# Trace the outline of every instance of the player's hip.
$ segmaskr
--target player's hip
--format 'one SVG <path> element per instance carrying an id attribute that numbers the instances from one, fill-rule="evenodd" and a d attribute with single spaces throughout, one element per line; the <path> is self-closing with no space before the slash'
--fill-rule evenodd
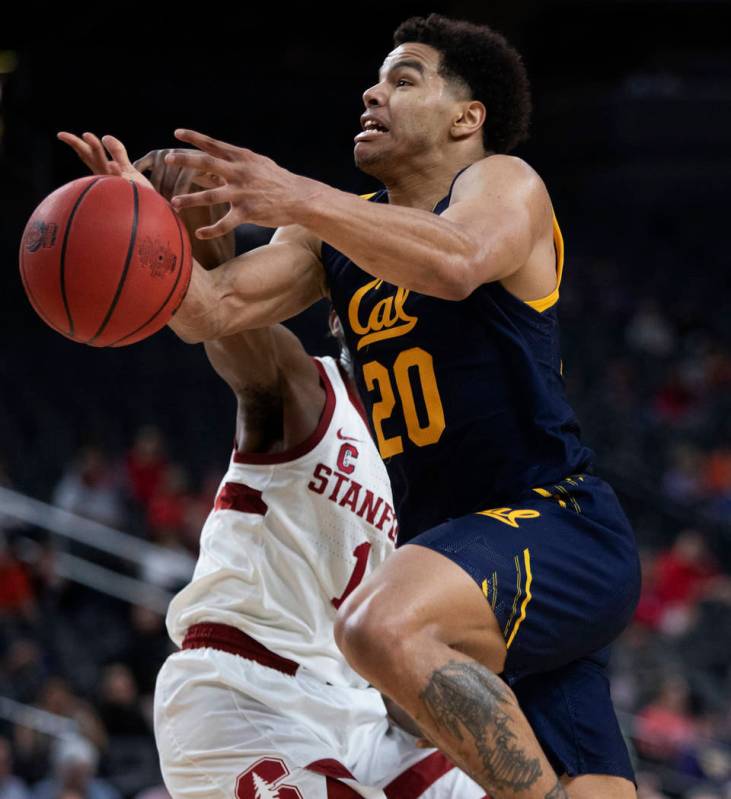
<path id="1" fill-rule="evenodd" d="M 293 674 L 228 652 L 207 647 L 182 650 L 169 656 L 158 675 L 155 693 L 155 733 L 159 740 L 172 735 L 181 749 L 219 749 L 229 735 L 243 745 L 256 749 L 262 735 L 275 739 L 283 729 L 301 728 L 302 738 L 330 746 L 340 742 L 338 730 L 351 726 L 371 729 L 386 724 L 386 713 L 380 696 L 375 689 L 330 685 L 301 667 Z M 309 753 L 305 752 L 301 757 L 308 762 Z"/>
<path id="2" fill-rule="evenodd" d="M 503 631 L 508 649 L 507 671 L 523 674 L 553 669 L 608 645 L 628 623 L 640 594 L 640 570 L 634 534 L 610 486 L 593 475 L 577 474 L 564 480 L 518 493 L 514 501 L 455 518 L 417 537 L 412 543 L 435 549 L 462 567 L 477 582 Z"/>
<path id="3" fill-rule="evenodd" d="M 414 737 L 390 727 L 379 694 L 373 689 L 357 689 L 329 686 L 301 671 L 292 676 L 226 652 L 205 648 L 178 652 L 169 657 L 159 673 L 155 694 L 155 734 L 164 781 L 173 799 L 196 799 L 237 796 L 250 799 L 265 795 L 265 789 L 288 799 L 302 795 L 316 799 L 325 799 L 348 785 L 354 792 L 341 795 L 364 795 L 377 799 L 393 795 L 391 787 L 420 785 L 434 799 L 444 799 L 457 795 L 472 799 L 483 796 L 479 788 L 435 751 L 416 749 Z M 403 797 L 422 795 L 422 788 L 416 793 L 402 793 Z"/>

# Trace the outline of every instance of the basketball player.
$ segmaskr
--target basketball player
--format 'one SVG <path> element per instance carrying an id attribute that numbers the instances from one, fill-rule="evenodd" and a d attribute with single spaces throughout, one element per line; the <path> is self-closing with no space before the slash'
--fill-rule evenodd
<path id="1" fill-rule="evenodd" d="M 431 740 L 497 797 L 634 797 L 633 772 L 611 703 L 606 672 L 608 646 L 630 619 L 639 593 L 639 567 L 633 531 L 610 486 L 594 473 L 593 454 L 581 441 L 577 420 L 565 397 L 556 313 L 563 263 L 563 241 L 545 184 L 527 163 L 508 154 L 526 134 L 530 107 L 528 83 L 519 54 L 489 28 L 432 15 L 403 22 L 375 83 L 363 95 L 362 131 L 355 137 L 355 164 L 386 186 L 365 200 L 281 168 L 272 159 L 189 130 L 176 130 L 177 138 L 203 151 L 166 155 L 166 162 L 215 173 L 226 185 L 173 199 L 180 210 L 228 201 L 231 211 L 216 224 L 197 230 L 200 240 L 215 238 L 244 221 L 279 227 L 271 243 L 206 274 L 198 269 L 172 326 L 186 341 L 210 340 L 285 319 L 327 295 L 341 318 L 356 367 L 356 380 L 393 487 L 400 527 L 399 550 L 358 587 L 341 609 L 335 636 L 351 666 L 410 713 Z"/>
<path id="2" fill-rule="evenodd" d="M 364 578 L 393 551 L 397 527 L 386 470 L 372 439 L 350 375 L 346 349 L 339 360 L 309 357 L 296 337 L 280 324 L 270 328 L 240 333 L 204 345 L 210 363 L 236 394 L 238 407 L 233 454 L 201 536 L 200 554 L 192 581 L 172 601 L 166 619 L 170 637 L 182 649 L 169 657 L 158 675 L 155 696 L 155 733 L 165 783 L 174 799 L 213 797 L 245 799 L 346 799 L 363 795 L 375 799 L 479 799 L 486 799 L 483 790 L 436 751 L 418 748 L 416 738 L 389 723 L 382 697 L 346 664 L 333 639 L 335 612 Z M 112 136 L 103 139 L 113 159 L 110 163 L 98 138 L 87 132 L 82 139 L 66 132 L 59 134 L 96 174 L 116 174 L 150 185 L 165 195 L 174 187 L 205 186 L 205 176 L 164 165 L 165 150 L 152 152 L 135 163 L 139 170 L 151 169 L 152 184 L 129 161 L 123 145 Z M 231 235 L 213 251 L 193 245 L 196 261 L 204 267 L 218 262 L 234 246 Z M 340 337 L 340 321 L 331 313 L 331 329 Z"/>

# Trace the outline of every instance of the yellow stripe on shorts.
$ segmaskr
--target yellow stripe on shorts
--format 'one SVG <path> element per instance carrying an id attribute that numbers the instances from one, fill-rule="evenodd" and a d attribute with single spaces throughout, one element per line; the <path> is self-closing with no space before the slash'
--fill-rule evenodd
<path id="1" fill-rule="evenodd" d="M 522 623 L 526 617 L 526 609 L 532 597 L 531 591 L 532 575 L 529 549 L 527 548 L 523 551 L 526 575 L 525 596 L 522 603 L 520 615 L 515 624 L 507 642 L 507 648 L 510 647 Z"/>

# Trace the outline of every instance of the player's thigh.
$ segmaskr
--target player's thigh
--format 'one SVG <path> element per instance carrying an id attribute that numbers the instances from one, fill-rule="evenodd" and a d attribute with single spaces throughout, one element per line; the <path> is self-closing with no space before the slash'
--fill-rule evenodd
<path id="1" fill-rule="evenodd" d="M 496 620 L 480 589 L 461 566 L 439 552 L 407 543 L 397 550 L 364 581 L 341 608 L 336 624 L 336 636 L 347 657 L 348 642 L 362 637 L 365 649 L 377 648 L 379 658 L 385 653 L 393 653 L 396 658 L 402 647 L 416 636 L 425 635 L 464 651 L 497 671 L 501 671 L 504 658 L 504 646 Z"/>
<path id="2" fill-rule="evenodd" d="M 506 676 L 512 676 L 553 669 L 598 650 L 613 640 L 629 621 L 639 593 L 639 566 L 633 534 L 625 519 L 613 515 L 616 509 L 611 495 L 603 495 L 603 483 L 597 486 L 588 475 L 586 485 L 557 502 L 533 491 L 524 494 L 508 507 L 491 508 L 449 521 L 416 537 L 411 543 L 437 551 L 462 569 L 478 588 L 483 602 L 490 608 L 497 621 L 507 649 Z"/>
<path id="3" fill-rule="evenodd" d="M 175 760 L 169 764 L 164 774 L 165 785 L 173 799 L 260 799 L 271 796 L 280 799 L 329 799 L 331 792 L 328 786 L 329 778 L 309 770 L 294 766 L 283 753 L 272 752 L 256 756 L 244 752 L 234 756 L 230 753 L 220 752 L 217 756 L 211 752 L 192 760 Z"/>
<path id="4" fill-rule="evenodd" d="M 239 665 L 241 670 L 257 668 L 260 681 L 272 680 L 274 689 L 281 682 L 279 673 L 233 656 L 208 650 L 178 652 L 167 659 L 158 676 L 154 702 L 154 731 L 164 783 L 174 799 L 202 799 L 208 797 L 255 799 L 262 796 L 277 795 L 283 799 L 295 799 L 302 795 L 326 799 L 327 789 L 325 776 L 305 770 L 314 737 L 311 730 L 233 687 L 226 671 L 230 660 Z M 287 696 L 282 695 L 282 701 L 286 706 Z"/>

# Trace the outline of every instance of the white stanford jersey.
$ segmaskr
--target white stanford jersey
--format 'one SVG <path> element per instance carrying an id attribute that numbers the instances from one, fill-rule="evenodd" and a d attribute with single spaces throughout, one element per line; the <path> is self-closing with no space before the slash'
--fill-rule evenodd
<path id="1" fill-rule="evenodd" d="M 176 595 L 169 608 L 166 621 L 171 639 L 180 647 L 187 628 L 196 623 L 213 622 L 238 628 L 275 653 L 294 661 L 332 684 L 362 687 L 367 683 L 348 667 L 334 642 L 333 625 L 337 608 L 362 579 L 391 553 L 397 530 L 388 475 L 360 410 L 359 400 L 349 392 L 337 362 L 330 357 L 314 358 L 327 398 L 317 429 L 300 445 L 282 453 L 256 454 L 234 452 L 201 535 L 200 554 L 191 583 Z"/>

